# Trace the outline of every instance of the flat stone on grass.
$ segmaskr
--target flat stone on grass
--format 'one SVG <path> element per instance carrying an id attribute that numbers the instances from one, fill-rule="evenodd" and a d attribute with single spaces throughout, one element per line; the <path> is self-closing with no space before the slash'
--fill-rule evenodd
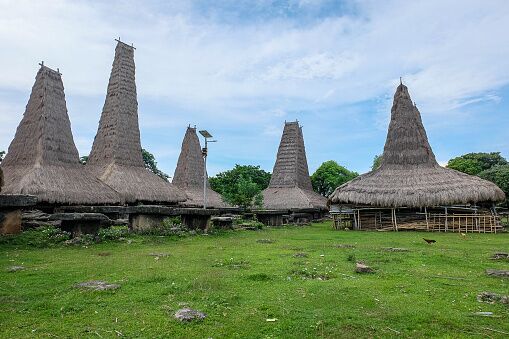
<path id="1" fill-rule="evenodd" d="M 357 262 L 355 272 L 358 273 L 374 273 L 374 269 L 368 266 L 363 263 L 359 262 Z"/>
<path id="2" fill-rule="evenodd" d="M 487 269 L 486 272 L 487 275 L 496 277 L 500 277 L 509 278 L 509 270 L 503 270 L 491 269 Z"/>
<path id="3" fill-rule="evenodd" d="M 199 321 L 205 319 L 206 315 L 205 313 L 186 307 L 179 310 L 175 313 L 174 317 L 178 320 L 182 322 L 186 322 Z"/>
<path id="4" fill-rule="evenodd" d="M 355 248 L 355 245 L 347 244 L 335 244 L 334 247 L 337 248 Z"/>
<path id="5" fill-rule="evenodd" d="M 308 254 L 307 253 L 299 252 L 297 254 L 296 252 L 293 256 L 293 257 L 298 258 L 307 258 L 308 256 Z"/>
<path id="6" fill-rule="evenodd" d="M 110 290 L 114 290 L 120 288 L 120 285 L 116 284 L 108 283 L 104 281 L 94 280 L 90 281 L 75 284 L 74 287 L 77 288 L 91 290 L 97 291 Z"/>
<path id="7" fill-rule="evenodd" d="M 269 239 L 260 239 L 256 241 L 257 243 L 270 244 L 275 242 L 275 240 Z"/>
<path id="8" fill-rule="evenodd" d="M 11 266 L 7 268 L 7 272 L 13 273 L 14 272 L 20 271 L 25 269 L 25 267 L 23 266 Z"/>
<path id="9" fill-rule="evenodd" d="M 509 260 L 509 253 L 497 252 L 496 254 L 495 252 L 491 258 L 491 259 L 496 260 Z"/>
<path id="10" fill-rule="evenodd" d="M 483 292 L 477 295 L 477 301 L 480 302 L 488 303 L 493 304 L 498 303 L 505 304 L 509 304 L 509 296 L 505 295 L 501 295 L 491 292 Z"/>

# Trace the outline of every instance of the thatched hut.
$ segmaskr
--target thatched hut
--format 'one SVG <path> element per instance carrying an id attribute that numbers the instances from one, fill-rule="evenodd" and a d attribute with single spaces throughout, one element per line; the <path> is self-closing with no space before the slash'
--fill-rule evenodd
<path id="1" fill-rule="evenodd" d="M 182 143 L 181 152 L 179 156 L 177 165 L 172 182 L 174 185 L 184 191 L 187 195 L 188 199 L 184 204 L 190 206 L 203 206 L 204 200 L 204 193 L 203 189 L 204 185 L 204 160 L 198 136 L 195 127 L 188 127 Z M 219 194 L 211 189 L 207 178 L 206 206 L 216 208 L 227 207 Z"/>
<path id="2" fill-rule="evenodd" d="M 127 203 L 143 202 L 176 203 L 187 200 L 185 194 L 171 184 L 146 169 L 143 161 L 138 120 L 138 106 L 135 79 L 134 48 L 122 42 L 118 41 L 102 113 L 90 156 L 87 162 L 86 166 L 91 169 L 100 180 L 120 193 Z"/>
<path id="3" fill-rule="evenodd" d="M 298 122 L 285 122 L 285 124 L 274 167 L 270 182 L 269 187 L 263 191 L 264 207 L 268 209 L 293 210 L 311 209 L 322 210 L 326 210 L 326 198 L 318 194 L 313 191 L 309 173 L 302 131 L 302 128 Z"/>
<path id="4" fill-rule="evenodd" d="M 408 229 L 473 231 L 495 231 L 499 225 L 492 203 L 505 200 L 504 192 L 491 182 L 450 169 L 441 167 L 437 162 L 428 141 L 419 110 L 412 102 L 407 87 L 400 83 L 396 91 L 391 112 L 391 119 L 380 167 L 356 178 L 337 188 L 329 197 L 329 202 L 332 206 L 331 212 L 336 214 L 337 227 L 352 225 L 357 229 Z"/>
<path id="5" fill-rule="evenodd" d="M 16 132 L 15 136 L 1 165 L 4 175 L 5 184 L 1 192 L 5 194 L 26 194 L 35 195 L 40 203 L 57 204 L 112 204 L 121 202 L 121 198 L 114 190 L 91 175 L 79 161 L 79 154 L 73 140 L 70 122 L 67 111 L 63 84 L 61 74 L 41 64 L 25 112 Z"/>

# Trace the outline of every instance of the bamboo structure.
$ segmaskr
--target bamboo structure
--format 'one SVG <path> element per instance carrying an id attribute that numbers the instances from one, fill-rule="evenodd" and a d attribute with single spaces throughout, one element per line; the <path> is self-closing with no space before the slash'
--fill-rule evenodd
<path id="1" fill-rule="evenodd" d="M 491 182 L 450 169 L 441 167 L 437 162 L 428 140 L 419 111 L 410 98 L 407 87 L 400 83 L 395 93 L 388 132 L 380 167 L 368 173 L 362 175 L 338 187 L 329 197 L 328 201 L 336 228 L 343 228 L 342 221 L 348 219 L 348 214 L 353 213 L 353 229 L 400 230 L 416 230 L 452 232 L 496 232 L 501 229 L 499 217 L 490 207 L 493 203 L 505 200 L 505 195 L 501 189 Z M 349 212 L 344 214 L 345 206 Z M 455 208 L 460 205 L 464 207 Z"/>

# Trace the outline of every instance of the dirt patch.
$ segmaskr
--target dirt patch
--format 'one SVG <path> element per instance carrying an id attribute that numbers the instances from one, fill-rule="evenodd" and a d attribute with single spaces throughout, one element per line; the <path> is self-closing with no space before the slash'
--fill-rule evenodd
<path id="1" fill-rule="evenodd" d="M 7 268 L 7 272 L 13 273 L 14 272 L 20 271 L 25 269 L 25 267 L 23 266 L 11 266 Z"/>
<path id="2" fill-rule="evenodd" d="M 257 243 L 268 244 L 275 243 L 275 240 L 269 239 L 259 239 L 256 241 Z"/>
<path id="3" fill-rule="evenodd" d="M 382 249 L 385 251 L 390 252 L 408 252 L 411 250 L 404 248 L 397 248 L 391 247 L 387 247 Z"/>
<path id="4" fill-rule="evenodd" d="M 334 244 L 333 246 L 336 248 L 355 248 L 355 245 L 347 244 Z"/>

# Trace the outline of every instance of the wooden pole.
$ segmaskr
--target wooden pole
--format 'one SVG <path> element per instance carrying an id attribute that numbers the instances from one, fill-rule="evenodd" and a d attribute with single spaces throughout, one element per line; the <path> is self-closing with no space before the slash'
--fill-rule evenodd
<path id="1" fill-rule="evenodd" d="M 426 207 L 424 208 L 426 221 L 427 231 L 429 231 L 429 227 L 428 216 L 427 209 Z"/>

